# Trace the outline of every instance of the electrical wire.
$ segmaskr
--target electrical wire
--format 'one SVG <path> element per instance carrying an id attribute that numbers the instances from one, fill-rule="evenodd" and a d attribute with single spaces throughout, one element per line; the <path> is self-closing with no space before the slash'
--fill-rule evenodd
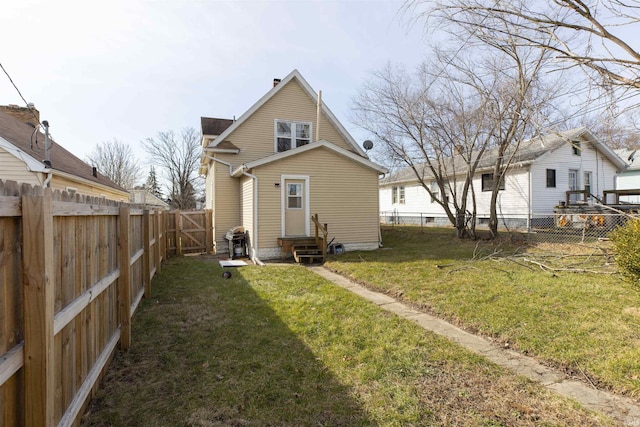
<path id="1" fill-rule="evenodd" d="M 3 63 L 0 63 L 0 67 L 5 74 L 8 78 L 11 83 L 33 116 L 36 121 L 40 124 L 41 124 L 38 117 L 37 116 L 16 85 L 11 77 L 2 64 Z"/>

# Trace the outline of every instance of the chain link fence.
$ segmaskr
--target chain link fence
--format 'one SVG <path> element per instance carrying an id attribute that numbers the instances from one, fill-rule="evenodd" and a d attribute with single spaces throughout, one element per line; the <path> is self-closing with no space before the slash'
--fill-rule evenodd
<path id="1" fill-rule="evenodd" d="M 498 215 L 499 224 L 498 229 L 500 234 L 523 239 L 532 244 L 541 243 L 570 244 L 575 243 L 589 243 L 607 241 L 612 231 L 624 223 L 630 218 L 639 216 L 637 211 L 622 212 L 614 211 L 598 206 L 578 206 L 560 209 L 547 213 L 537 213 L 530 215 Z M 380 213 L 381 224 L 388 225 L 414 225 L 424 227 L 451 227 L 452 225 L 448 217 L 444 215 L 435 215 L 422 212 L 399 212 L 389 211 Z M 488 230 L 489 217 L 477 216 L 476 221 L 476 231 L 480 233 L 484 230 Z M 466 217 L 467 224 L 471 225 L 471 217 Z"/>

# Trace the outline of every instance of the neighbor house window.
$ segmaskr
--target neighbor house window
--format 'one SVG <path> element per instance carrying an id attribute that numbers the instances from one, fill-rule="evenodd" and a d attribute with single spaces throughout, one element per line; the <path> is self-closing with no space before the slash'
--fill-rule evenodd
<path id="1" fill-rule="evenodd" d="M 572 151 L 573 155 L 581 156 L 581 143 L 578 141 L 573 141 L 571 142 L 572 146 Z"/>
<path id="2" fill-rule="evenodd" d="M 432 181 L 430 184 L 430 190 L 433 195 L 431 197 L 431 203 L 435 203 L 437 197 L 434 197 L 435 194 L 435 196 L 439 195 L 439 193 L 440 189 L 439 189 L 437 181 Z"/>
<path id="3" fill-rule="evenodd" d="M 554 169 L 546 169 L 546 187 L 549 188 L 555 188 L 556 186 L 556 170 Z"/>
<path id="4" fill-rule="evenodd" d="M 404 186 L 396 186 L 392 187 L 392 204 L 405 204 L 405 190 Z"/>
<path id="5" fill-rule="evenodd" d="M 298 147 L 309 144 L 311 141 L 311 128 L 312 124 L 309 122 L 298 122 L 282 120 L 275 120 L 275 146 L 277 152 L 283 152 Z"/>
<path id="6" fill-rule="evenodd" d="M 482 174 L 481 181 L 482 191 L 484 192 L 493 190 L 494 183 L 493 174 L 487 173 L 489 174 Z M 499 190 L 505 190 L 505 186 L 504 179 L 503 179 L 499 187 Z"/>

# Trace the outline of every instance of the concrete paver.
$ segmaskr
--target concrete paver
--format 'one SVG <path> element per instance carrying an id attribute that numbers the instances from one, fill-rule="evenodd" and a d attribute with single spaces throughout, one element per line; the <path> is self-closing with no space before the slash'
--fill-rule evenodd
<path id="1" fill-rule="evenodd" d="M 443 320 L 414 309 L 402 303 L 387 295 L 370 290 L 352 281 L 321 266 L 310 266 L 310 270 L 340 286 L 372 302 L 383 309 L 413 321 L 425 329 L 443 336 L 475 353 L 484 357 L 496 364 L 539 383 L 545 387 L 567 397 L 571 398 L 588 408 L 602 413 L 628 426 L 640 427 L 640 405 L 633 400 L 595 389 L 581 382 L 569 379 L 563 373 L 541 364 L 534 359 L 511 350 L 502 348 L 484 338 L 467 332 Z"/>

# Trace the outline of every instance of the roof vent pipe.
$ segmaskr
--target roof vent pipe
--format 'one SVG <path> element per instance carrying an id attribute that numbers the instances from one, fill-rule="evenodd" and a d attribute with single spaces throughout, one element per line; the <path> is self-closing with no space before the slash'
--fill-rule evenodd
<path id="1" fill-rule="evenodd" d="M 317 103 L 317 109 L 316 128 L 316 132 L 315 139 L 316 141 L 320 140 L 320 124 L 322 105 L 322 92 L 318 90 Z"/>
<path id="2" fill-rule="evenodd" d="M 92 176 L 97 177 L 97 167 L 93 166 L 92 169 Z"/>

